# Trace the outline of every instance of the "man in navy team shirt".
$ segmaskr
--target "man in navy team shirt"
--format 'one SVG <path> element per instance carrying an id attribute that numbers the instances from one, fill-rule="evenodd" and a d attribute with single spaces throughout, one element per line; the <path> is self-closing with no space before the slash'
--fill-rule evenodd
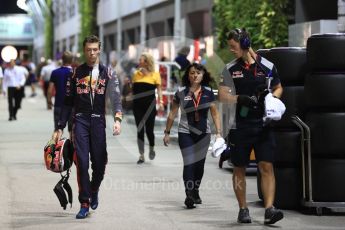
<path id="1" fill-rule="evenodd" d="M 63 54 L 62 58 L 62 62 L 63 62 L 61 67 L 53 71 L 51 75 L 48 90 L 48 94 L 47 96 L 49 105 L 52 105 L 52 99 L 54 88 L 55 86 L 55 91 L 54 112 L 54 130 L 58 130 L 58 123 L 62 106 L 63 106 L 66 89 L 66 85 L 68 77 L 73 74 L 72 68 L 71 66 L 73 58 L 72 52 L 66 51 Z M 71 122 L 69 122 L 68 129 L 70 132 L 71 130 Z"/>

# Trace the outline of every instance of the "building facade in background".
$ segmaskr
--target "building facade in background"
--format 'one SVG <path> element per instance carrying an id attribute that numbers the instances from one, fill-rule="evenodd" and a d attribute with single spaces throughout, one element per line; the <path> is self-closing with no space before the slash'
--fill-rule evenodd
<path id="1" fill-rule="evenodd" d="M 178 51 L 171 40 L 167 39 L 161 42 L 158 38 L 164 36 L 177 36 L 181 38 L 187 38 L 192 40 L 191 49 L 193 54 L 193 48 L 205 49 L 207 55 L 211 55 L 216 46 L 214 38 L 215 33 L 212 15 L 213 0 L 97 0 L 97 24 L 100 38 L 103 44 L 104 55 L 101 60 L 108 62 L 111 56 L 122 57 L 126 51 L 131 58 L 136 58 L 138 51 L 138 45 L 146 42 L 151 48 L 155 47 L 152 52 L 156 58 L 166 57 L 171 60 Z M 289 25 L 289 46 L 304 46 L 307 39 L 312 33 L 341 32 L 345 28 L 341 22 L 345 21 L 342 13 L 345 5 L 343 0 L 331 0 L 327 1 L 319 0 L 312 1 L 304 0 L 293 0 L 295 5 L 294 24 Z M 79 13 L 79 0 L 53 0 L 52 9 L 54 25 L 54 58 L 60 57 L 62 52 L 67 49 L 76 54 L 81 49 L 78 45 L 81 17 Z M 44 55 L 44 13 L 48 12 L 45 5 L 45 0 L 27 0 L 26 4 L 31 7 L 31 15 L 36 26 L 36 34 L 34 38 L 34 58 L 37 59 Z"/>
<path id="2" fill-rule="evenodd" d="M 137 46 L 145 41 L 149 41 L 151 47 L 155 48 L 155 57 L 158 58 L 164 56 L 169 59 L 173 58 L 177 51 L 172 46 L 172 41 L 156 42 L 154 38 L 165 36 L 174 36 L 183 37 L 193 40 L 198 47 L 205 48 L 208 42 L 209 50 L 213 50 L 213 39 L 212 12 L 213 0 L 99 0 L 97 6 L 97 23 L 103 51 L 102 61 L 108 62 L 111 56 L 119 57 L 131 49 L 131 58 L 136 58 L 132 54 L 137 52 L 135 51 Z M 54 58 L 59 58 L 64 50 L 69 50 L 78 56 L 78 41 L 80 33 L 80 19 L 78 0 L 54 0 L 52 5 L 54 32 Z M 34 40 L 35 59 L 37 59 L 45 53 L 42 52 L 44 45 L 44 31 L 40 30 Z M 36 0 L 30 0 L 26 2 L 33 2 Z M 195 44 L 191 44 L 192 48 Z"/>
<path id="3" fill-rule="evenodd" d="M 78 49 L 78 37 L 80 33 L 80 21 L 79 7 L 78 0 L 56 0 L 52 2 L 53 19 L 54 37 L 54 42 L 53 53 L 55 59 L 60 59 L 64 51 L 68 50 L 77 55 Z"/>

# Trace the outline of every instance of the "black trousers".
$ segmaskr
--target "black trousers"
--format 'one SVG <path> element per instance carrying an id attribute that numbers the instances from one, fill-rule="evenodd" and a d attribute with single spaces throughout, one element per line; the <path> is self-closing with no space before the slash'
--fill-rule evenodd
<path id="1" fill-rule="evenodd" d="M 15 118 L 18 110 L 20 107 L 21 101 L 23 96 L 22 94 L 22 90 L 15 87 L 8 87 L 7 93 L 8 95 L 8 104 L 9 114 L 9 118 Z"/>
<path id="2" fill-rule="evenodd" d="M 205 161 L 207 152 L 209 147 L 211 134 L 208 133 L 204 133 L 200 135 L 183 133 L 178 132 L 178 140 L 181 151 L 183 158 L 184 165 L 183 172 L 183 177 L 185 188 L 186 193 L 189 191 L 198 190 L 200 186 L 202 178 L 203 178 Z"/>
<path id="3" fill-rule="evenodd" d="M 155 117 L 157 112 L 156 109 L 156 100 L 150 101 L 148 104 L 147 101 L 141 100 L 134 100 L 133 103 L 133 113 L 134 115 L 137 128 L 137 142 L 140 154 L 144 154 L 144 132 L 145 130 L 149 143 L 149 145 L 153 147 L 155 144 L 154 128 L 155 122 Z"/>

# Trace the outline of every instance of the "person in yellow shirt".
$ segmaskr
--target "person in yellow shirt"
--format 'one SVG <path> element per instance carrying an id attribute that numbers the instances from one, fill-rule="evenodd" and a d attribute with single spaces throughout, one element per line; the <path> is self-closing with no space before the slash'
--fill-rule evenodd
<path id="1" fill-rule="evenodd" d="M 139 150 L 140 155 L 137 164 L 141 164 L 145 162 L 144 151 L 144 132 L 145 130 L 148 139 L 150 148 L 149 153 L 149 159 L 152 160 L 155 158 L 155 150 L 154 152 L 155 138 L 154 133 L 155 117 L 157 112 L 156 107 L 156 88 L 157 90 L 159 105 L 159 110 L 164 110 L 162 95 L 161 82 L 161 77 L 159 73 L 155 71 L 154 61 L 152 56 L 148 53 L 142 53 L 139 60 L 138 69 L 134 73 L 132 78 L 133 88 L 133 112 L 137 128 L 137 142 Z"/>

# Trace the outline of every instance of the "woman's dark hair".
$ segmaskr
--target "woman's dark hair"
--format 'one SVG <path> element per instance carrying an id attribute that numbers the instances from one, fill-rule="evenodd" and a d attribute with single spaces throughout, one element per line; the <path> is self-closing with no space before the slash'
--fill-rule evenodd
<path id="1" fill-rule="evenodd" d="M 203 78 L 201 82 L 201 85 L 205 86 L 209 86 L 209 83 L 213 81 L 213 79 L 210 74 L 204 66 L 198 63 L 192 63 L 194 64 L 190 64 L 186 69 L 184 74 L 182 78 L 182 85 L 185 86 L 190 87 L 191 85 L 189 79 L 189 73 L 191 68 L 194 67 L 195 69 L 203 72 Z"/>

